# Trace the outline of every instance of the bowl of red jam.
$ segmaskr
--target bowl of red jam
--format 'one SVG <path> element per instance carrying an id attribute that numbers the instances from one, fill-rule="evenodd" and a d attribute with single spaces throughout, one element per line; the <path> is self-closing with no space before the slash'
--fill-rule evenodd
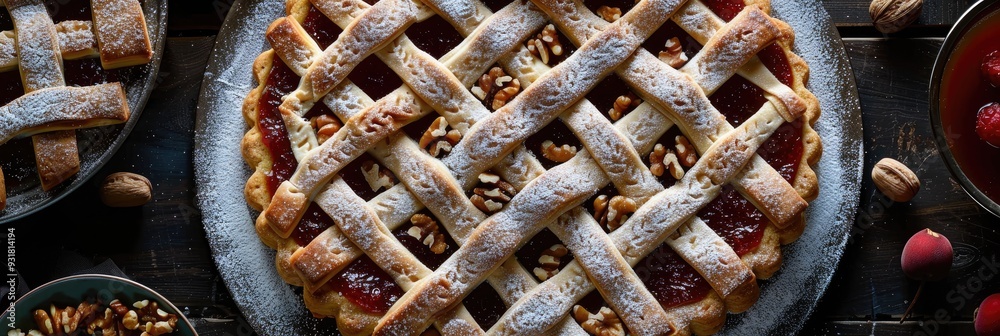
<path id="1" fill-rule="evenodd" d="M 959 19 L 948 34 L 935 61 L 929 88 L 929 104 L 930 116 L 936 144 L 948 168 L 964 189 L 975 201 L 994 214 L 1000 217 L 1000 131 L 1000 2 L 993 0 L 981 0 L 973 5 Z"/>

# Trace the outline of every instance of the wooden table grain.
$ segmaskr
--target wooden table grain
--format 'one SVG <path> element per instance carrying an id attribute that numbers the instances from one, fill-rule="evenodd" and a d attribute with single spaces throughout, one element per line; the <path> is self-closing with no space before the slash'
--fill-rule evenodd
<path id="1" fill-rule="evenodd" d="M 874 188 L 867 173 L 862 182 L 861 203 L 848 247 L 828 290 L 806 323 L 802 335 L 937 335 L 972 334 L 972 313 L 984 297 L 1000 291 L 1000 273 L 998 219 L 975 204 L 950 175 L 935 147 L 929 123 L 927 93 L 932 63 L 949 28 L 973 0 L 927 0 L 919 22 L 902 33 L 885 36 L 871 28 L 867 0 L 827 0 L 823 2 L 840 31 L 855 74 L 863 112 L 866 173 L 882 157 L 894 157 L 914 169 L 922 182 L 922 190 L 912 202 L 894 205 Z M 191 316 L 201 335 L 253 335 L 231 298 L 213 263 L 195 203 L 192 158 L 195 106 L 204 70 L 218 28 L 233 0 L 176 0 L 171 2 L 170 32 L 159 83 L 134 131 L 110 164 L 90 182 L 45 211 L 12 224 L 18 235 L 19 270 L 30 285 L 38 285 L 58 275 L 60 266 L 53 261 L 76 258 L 93 264 L 110 258 L 131 277 L 162 293 Z M 902 247 L 911 234 L 928 227 L 949 237 L 956 249 L 956 263 L 944 282 L 928 284 L 909 322 L 897 323 L 919 284 L 905 278 L 898 263 Z M 106 174 L 117 171 L 131 171 L 148 176 L 154 186 L 154 201 L 142 208 L 116 209 L 104 207 L 96 198 L 98 185 Z"/>

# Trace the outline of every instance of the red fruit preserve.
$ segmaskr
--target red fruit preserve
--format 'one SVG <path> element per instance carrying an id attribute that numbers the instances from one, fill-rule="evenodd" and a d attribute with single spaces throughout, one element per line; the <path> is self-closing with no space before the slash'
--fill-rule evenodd
<path id="1" fill-rule="evenodd" d="M 987 55 L 1000 49 L 1000 39 L 996 39 L 1000 31 L 1000 12 L 994 12 L 969 29 L 953 50 L 943 71 L 939 104 L 943 132 L 939 135 L 944 137 L 957 163 L 970 181 L 991 200 L 1000 202 L 1000 174 L 996 173 L 1000 165 L 1000 148 L 996 148 L 985 141 L 976 133 L 977 115 L 981 108 L 993 102 L 1000 102 L 1000 89 L 990 84 L 988 77 L 982 72 L 982 65 Z"/>

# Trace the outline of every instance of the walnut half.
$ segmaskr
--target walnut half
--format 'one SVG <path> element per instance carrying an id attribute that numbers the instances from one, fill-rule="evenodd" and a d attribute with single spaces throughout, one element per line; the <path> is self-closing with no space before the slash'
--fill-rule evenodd
<path id="1" fill-rule="evenodd" d="M 519 93 L 521 88 L 520 81 L 511 77 L 504 72 L 502 68 L 495 66 L 486 73 L 482 75 L 478 81 L 478 85 L 471 88 L 472 93 L 475 95 L 494 111 L 502 107 L 518 93 Z"/>
<path id="2" fill-rule="evenodd" d="M 533 272 L 542 282 L 558 274 L 560 265 L 564 256 L 568 254 L 568 250 L 563 244 L 554 244 L 549 248 L 542 252 L 542 253 L 538 260 L 540 265 L 539 267 L 534 268 Z"/>
<path id="3" fill-rule="evenodd" d="M 541 145 L 542 156 L 549 160 L 560 163 L 565 162 L 571 159 L 577 154 L 577 147 L 564 144 L 561 146 L 556 146 L 551 140 L 545 140 Z"/>
<path id="4" fill-rule="evenodd" d="M 490 173 L 483 173 L 479 175 L 480 184 L 472 190 L 474 194 L 469 198 L 475 206 L 486 214 L 492 214 L 497 212 L 514 197 L 516 193 L 516 189 L 497 175 Z"/>
<path id="5" fill-rule="evenodd" d="M 527 49 L 534 55 L 539 57 L 544 64 L 549 64 L 551 56 L 561 56 L 563 53 L 563 48 L 559 40 L 557 32 L 553 24 L 549 24 L 544 27 L 541 33 L 537 34 L 536 38 L 529 39 L 526 41 Z"/>
<path id="6" fill-rule="evenodd" d="M 677 37 L 674 37 L 667 40 L 665 44 L 665 49 L 659 53 L 659 59 L 674 68 L 679 68 L 685 65 L 688 60 L 687 56 L 684 52 L 681 43 Z"/>
<path id="7" fill-rule="evenodd" d="M 595 199 L 593 204 L 594 208 L 594 218 L 602 225 L 608 228 L 609 231 L 614 231 L 624 223 L 632 213 L 636 211 L 638 207 L 634 200 L 624 196 L 618 195 L 610 198 L 606 195 L 600 195 Z"/>
<path id="8" fill-rule="evenodd" d="M 407 234 L 415 238 L 420 241 L 425 245 L 429 247 L 434 254 L 442 254 L 448 247 L 443 234 L 439 231 L 438 223 L 428 216 L 423 214 L 416 214 L 411 217 L 410 221 L 413 226 L 407 230 Z"/>
<path id="9" fill-rule="evenodd" d="M 607 307 L 602 307 L 597 314 L 592 314 L 580 305 L 575 305 L 573 311 L 574 319 L 578 322 L 585 331 L 592 335 L 601 336 L 624 336 L 625 334 L 623 323 L 614 311 Z"/>
<path id="10" fill-rule="evenodd" d="M 443 153 L 450 152 L 453 146 L 458 143 L 461 138 L 461 134 L 458 130 L 450 129 L 448 122 L 444 117 L 438 117 L 432 123 L 428 129 L 424 133 L 419 141 L 419 146 L 424 149 L 430 154 L 435 157 L 443 156 Z"/>

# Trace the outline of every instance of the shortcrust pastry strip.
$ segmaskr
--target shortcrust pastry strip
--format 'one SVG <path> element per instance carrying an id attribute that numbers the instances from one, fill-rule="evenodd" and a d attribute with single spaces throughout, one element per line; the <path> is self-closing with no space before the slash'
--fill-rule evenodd
<path id="1" fill-rule="evenodd" d="M 63 67 L 55 26 L 41 0 L 4 0 L 15 26 L 15 46 L 20 59 L 18 64 L 25 93 L 49 87 L 64 86 Z M 43 190 L 49 190 L 79 171 L 80 165 L 75 130 L 67 130 L 36 135 L 31 138 L 36 160 L 36 165 Z"/>
<path id="2" fill-rule="evenodd" d="M 542 75 L 535 85 L 529 86 L 518 98 L 472 127 L 469 133 L 443 161 L 450 167 L 460 181 L 470 181 L 469 177 L 489 168 L 530 134 L 535 132 L 579 98 L 617 65 L 624 61 L 657 26 L 665 21 L 681 3 L 674 1 L 644 1 L 637 5 L 638 10 L 632 11 L 602 33 L 602 38 L 597 38 L 583 45 L 577 52 L 551 71 Z M 443 279 L 440 268 L 433 279 L 424 281 L 414 290 L 409 291 L 389 311 L 377 327 L 376 332 L 393 333 L 412 333 L 426 328 L 428 318 L 455 302 L 470 291 L 469 283 L 446 277 L 457 275 L 449 272 Z M 567 209 L 519 209 L 525 211 L 511 217 L 519 220 L 528 219 L 545 222 L 553 219 Z M 483 269 L 476 269 L 478 276 L 468 279 L 478 284 L 486 274 L 506 259 L 505 255 L 487 256 L 478 262 Z M 469 240 L 478 242 L 464 246 L 457 253 L 470 250 L 483 252 L 482 223 Z M 550 202 L 561 201 L 560 194 L 578 192 L 573 186 L 563 186 L 566 190 L 551 190 L 537 196 Z M 546 182 L 548 173 L 531 182 L 526 190 L 535 190 L 531 186 Z M 528 231 L 522 232 L 516 227 L 509 227 L 512 231 L 499 234 L 503 235 L 535 233 Z M 507 209 L 518 209 L 517 202 L 512 200 Z M 582 197 L 594 190 L 588 190 L 574 197 Z M 579 203 L 575 199 L 567 199 L 567 204 Z M 532 199 L 523 192 L 518 197 Z M 597 177 L 582 174 L 573 177 Z M 604 174 L 597 168 L 597 175 Z M 457 260 L 454 256 L 448 261 Z"/>
<path id="3" fill-rule="evenodd" d="M 639 49 L 631 59 L 616 69 L 616 73 L 647 102 L 655 103 L 659 110 L 678 122 L 700 153 L 704 153 L 718 137 L 731 131 L 732 127 L 707 99 L 693 99 L 706 94 L 695 94 L 700 91 L 699 84 L 661 61 L 646 50 Z M 807 205 L 790 184 L 759 156 L 755 155 L 748 167 L 733 184 L 773 222 L 780 227 L 786 226 L 798 217 Z M 586 41 L 608 24 L 578 3 L 576 6 L 562 6 L 563 12 L 546 11 L 573 41 Z M 751 11 L 754 24 L 748 23 L 744 28 L 768 33 L 773 38 L 779 35 L 778 31 L 770 25 L 773 21 L 759 11 Z M 712 76 L 728 78 L 732 73 L 730 68 Z M 779 110 L 793 113 L 799 110 L 783 108 L 785 104 L 778 104 Z M 753 49 L 758 50 L 765 46 L 758 43 Z M 720 54 L 726 50 L 717 50 Z"/>
<path id="4" fill-rule="evenodd" d="M 633 266 L 662 243 L 684 223 L 689 222 L 701 208 L 718 196 L 723 186 L 736 176 L 757 149 L 781 124 L 781 116 L 772 103 L 763 106 L 759 112 L 731 132 L 719 139 L 677 184 L 659 193 L 642 206 L 618 229 L 608 235 L 628 262 Z M 502 331 L 523 332 L 532 328 L 535 321 L 544 321 L 545 317 L 537 318 L 539 314 L 564 315 L 571 306 L 591 290 L 584 279 L 579 277 L 579 266 L 571 263 L 563 271 L 537 287 L 508 310 L 492 331 Z M 508 231 L 511 225 L 496 220 L 485 222 L 476 232 L 487 232 Z M 453 267 L 464 260 L 451 263 L 452 259 L 465 258 L 467 251 L 463 247 L 435 273 L 435 279 L 445 266 Z M 498 250 L 490 253 L 503 253 Z M 555 173 L 555 168 L 548 173 Z"/>
<path id="5" fill-rule="evenodd" d="M 63 86 L 47 88 L 33 91 L 12 101 L 4 106 L 0 107 L 0 145 L 17 136 L 26 136 L 44 132 L 85 127 L 94 127 L 117 124 L 128 120 L 129 112 L 123 88 L 118 82 L 84 87 L 75 87 Z"/>
<path id="6" fill-rule="evenodd" d="M 113 69 L 148 63 L 153 55 L 146 24 L 141 5 L 138 0 L 91 0 L 91 6 L 92 16 L 95 28 L 94 33 L 99 48 L 101 61 L 103 69 Z"/>
<path id="7" fill-rule="evenodd" d="M 520 270 L 522 274 L 523 273 L 523 278 L 525 279 L 520 279 L 521 282 L 524 282 L 524 280 L 529 280 L 527 281 L 532 282 L 534 281 L 530 279 L 530 275 L 526 273 L 524 273 L 522 268 L 516 265 L 516 263 L 509 269 L 513 269 Z M 510 282 L 501 282 L 502 286 L 494 286 L 498 288 L 517 287 L 519 286 L 509 286 Z M 293 48 L 288 48 L 288 46 L 280 47 L 282 46 L 276 46 L 275 49 L 277 50 L 281 50 L 298 49 L 300 48 L 291 47 Z M 516 297 L 512 298 L 509 298 L 509 303 L 513 303 L 514 300 L 516 300 Z M 459 91 L 462 91 L 464 94 L 465 88 L 459 88 Z M 484 114 L 488 114 L 488 112 L 484 110 L 480 113 Z M 296 63 L 290 62 L 293 66 L 291 67 L 295 68 Z M 479 102 L 474 102 L 477 106 L 481 107 L 482 106 L 477 103 Z M 499 16 L 502 17 L 512 17 L 511 15 L 507 15 L 505 16 Z M 307 248 L 302 250 L 302 251 L 306 251 L 311 249 Z M 308 263 L 305 259 L 300 261 Z M 537 23 L 540 27 L 541 21 Z M 468 198 L 465 198 L 466 202 L 468 202 Z M 474 221 L 474 223 L 478 223 L 480 221 Z M 288 40 L 284 40 L 286 41 L 282 43 L 287 43 Z M 464 235 L 459 235 L 456 237 L 460 237 Z M 525 290 L 523 289 L 519 291 L 523 292 Z M 306 255 L 313 255 L 311 254 L 303 254 Z M 273 41 L 276 39 L 269 39 Z M 273 28 L 276 25 L 272 25 Z M 292 53 L 293 56 L 296 53 Z M 408 141 L 412 143 L 412 140 Z M 464 199 L 464 193 L 462 196 L 463 196 Z M 471 204 L 468 205 L 471 207 Z M 524 7 L 526 6 L 522 6 L 520 7 Z M 504 25 L 506 24 L 502 24 L 500 25 Z M 472 41 L 476 41 L 478 40 L 474 40 Z M 519 287 L 523 287 L 525 286 L 521 286 Z M 492 61 L 488 62 L 491 63 Z M 472 44 L 475 45 L 475 43 Z M 281 54 L 281 52 L 278 53 Z M 405 139 L 408 140 L 410 139 Z M 483 218 L 485 217 L 484 215 Z"/>

